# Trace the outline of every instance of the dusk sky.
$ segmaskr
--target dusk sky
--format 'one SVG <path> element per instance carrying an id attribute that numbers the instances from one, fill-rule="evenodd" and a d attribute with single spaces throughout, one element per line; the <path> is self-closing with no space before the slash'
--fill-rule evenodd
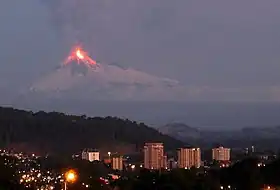
<path id="1" fill-rule="evenodd" d="M 0 34 L 0 90 L 2 95 L 19 88 L 23 88 L 42 75 L 51 71 L 58 66 L 74 43 L 81 42 L 94 59 L 106 63 L 116 63 L 125 67 L 131 67 L 154 75 L 178 80 L 185 86 L 196 89 L 201 89 L 211 96 L 212 93 L 235 99 L 244 96 L 247 101 L 252 97 L 262 100 L 280 100 L 280 52 L 280 0 L 239 0 L 229 1 L 205 0 L 201 1 L 193 0 L 86 0 L 28 0 L 24 1 L 14 0 L 2 0 L 0 4 L 0 21 L 1 25 Z"/>

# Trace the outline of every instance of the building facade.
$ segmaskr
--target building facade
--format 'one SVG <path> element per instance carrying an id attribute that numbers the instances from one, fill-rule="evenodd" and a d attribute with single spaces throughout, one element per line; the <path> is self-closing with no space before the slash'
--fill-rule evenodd
<path id="1" fill-rule="evenodd" d="M 167 166 L 167 158 L 164 154 L 164 148 L 163 143 L 145 143 L 144 150 L 144 168 L 149 169 L 155 169 L 155 170 L 168 167 Z"/>
<path id="2" fill-rule="evenodd" d="M 113 156 L 112 159 L 111 163 L 112 165 L 112 169 L 117 170 L 118 170 L 122 171 L 123 169 L 123 157 L 121 156 Z"/>
<path id="3" fill-rule="evenodd" d="M 178 159 L 178 167 L 180 168 L 184 168 L 188 169 L 192 167 L 194 167 L 199 168 L 201 165 L 201 152 L 200 148 L 180 148 L 177 153 Z"/>
<path id="4" fill-rule="evenodd" d="M 230 161 L 230 148 L 219 147 L 217 148 L 212 149 L 212 159 L 218 161 Z"/>
<path id="5" fill-rule="evenodd" d="M 82 158 L 83 160 L 87 160 L 91 162 L 96 161 L 100 161 L 100 153 L 97 151 L 88 150 L 84 150 L 82 153 Z"/>

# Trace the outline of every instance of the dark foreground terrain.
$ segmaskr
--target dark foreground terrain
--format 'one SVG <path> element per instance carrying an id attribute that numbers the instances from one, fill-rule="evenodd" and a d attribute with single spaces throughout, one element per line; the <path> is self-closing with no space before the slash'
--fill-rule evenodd
<path id="1" fill-rule="evenodd" d="M 166 149 L 173 149 L 182 146 L 182 142 L 166 135 L 163 135 L 156 130 L 147 126 L 142 123 L 138 123 L 128 120 L 111 117 L 104 118 L 100 117 L 91 118 L 84 116 L 64 115 L 66 114 L 55 112 L 47 113 L 42 111 L 35 113 L 28 111 L 19 110 L 11 108 L 0 108 L 0 145 L 3 147 L 9 147 L 17 149 L 33 149 L 33 151 L 56 152 L 70 152 L 79 151 L 84 148 L 95 148 L 106 151 L 115 151 L 132 152 L 141 149 L 145 142 L 153 141 L 164 142 Z"/>

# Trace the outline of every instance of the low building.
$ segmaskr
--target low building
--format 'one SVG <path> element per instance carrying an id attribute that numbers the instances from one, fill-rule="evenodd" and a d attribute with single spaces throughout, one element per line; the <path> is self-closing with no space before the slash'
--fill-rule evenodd
<path id="1" fill-rule="evenodd" d="M 91 162 L 96 161 L 100 161 L 100 153 L 97 151 L 86 149 L 82 152 L 82 158 L 83 160 L 87 160 Z"/>
<path id="2" fill-rule="evenodd" d="M 170 158 L 169 160 L 168 158 L 167 164 L 168 162 L 167 166 L 168 165 L 167 167 L 170 169 L 174 169 L 177 168 L 177 163 L 174 158 Z"/>

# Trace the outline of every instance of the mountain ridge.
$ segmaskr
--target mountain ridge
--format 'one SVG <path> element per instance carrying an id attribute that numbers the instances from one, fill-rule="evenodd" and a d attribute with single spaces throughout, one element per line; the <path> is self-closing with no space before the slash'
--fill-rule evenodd
<path id="1" fill-rule="evenodd" d="M 164 134 L 166 134 L 170 135 L 170 136 L 186 142 L 187 141 L 191 139 L 193 139 L 192 140 L 201 138 L 201 132 L 199 129 L 191 127 L 183 123 L 177 122 L 173 122 L 157 128 L 157 130 Z"/>
<path id="2" fill-rule="evenodd" d="M 212 145 L 220 145 L 229 146 L 233 148 L 245 148 L 250 146 L 255 145 L 259 148 L 268 149 L 271 147 L 272 149 L 276 149 L 280 148 L 279 144 L 280 140 L 279 134 L 280 132 L 280 126 L 268 127 L 245 127 L 241 129 L 237 129 L 228 131 L 224 130 L 209 130 L 201 129 L 190 127 L 183 123 L 178 123 L 174 122 L 161 127 L 157 128 L 161 133 L 168 135 L 179 140 L 200 146 L 208 147 Z"/>
<path id="3" fill-rule="evenodd" d="M 8 147 L 13 144 L 25 144 L 35 146 L 39 149 L 41 148 L 48 152 L 72 152 L 79 151 L 85 148 L 97 148 L 105 151 L 124 151 L 137 151 L 141 150 L 145 142 L 163 142 L 168 150 L 177 148 L 183 145 L 184 143 L 166 135 L 161 134 L 156 130 L 147 126 L 143 123 L 139 123 L 126 119 L 122 119 L 115 117 L 88 117 L 84 115 L 79 116 L 75 115 L 68 115 L 58 112 L 42 112 L 44 111 L 35 112 L 20 110 L 12 108 L 8 108 L 0 107 L 0 135 L 0 143 L 1 147 Z"/>

